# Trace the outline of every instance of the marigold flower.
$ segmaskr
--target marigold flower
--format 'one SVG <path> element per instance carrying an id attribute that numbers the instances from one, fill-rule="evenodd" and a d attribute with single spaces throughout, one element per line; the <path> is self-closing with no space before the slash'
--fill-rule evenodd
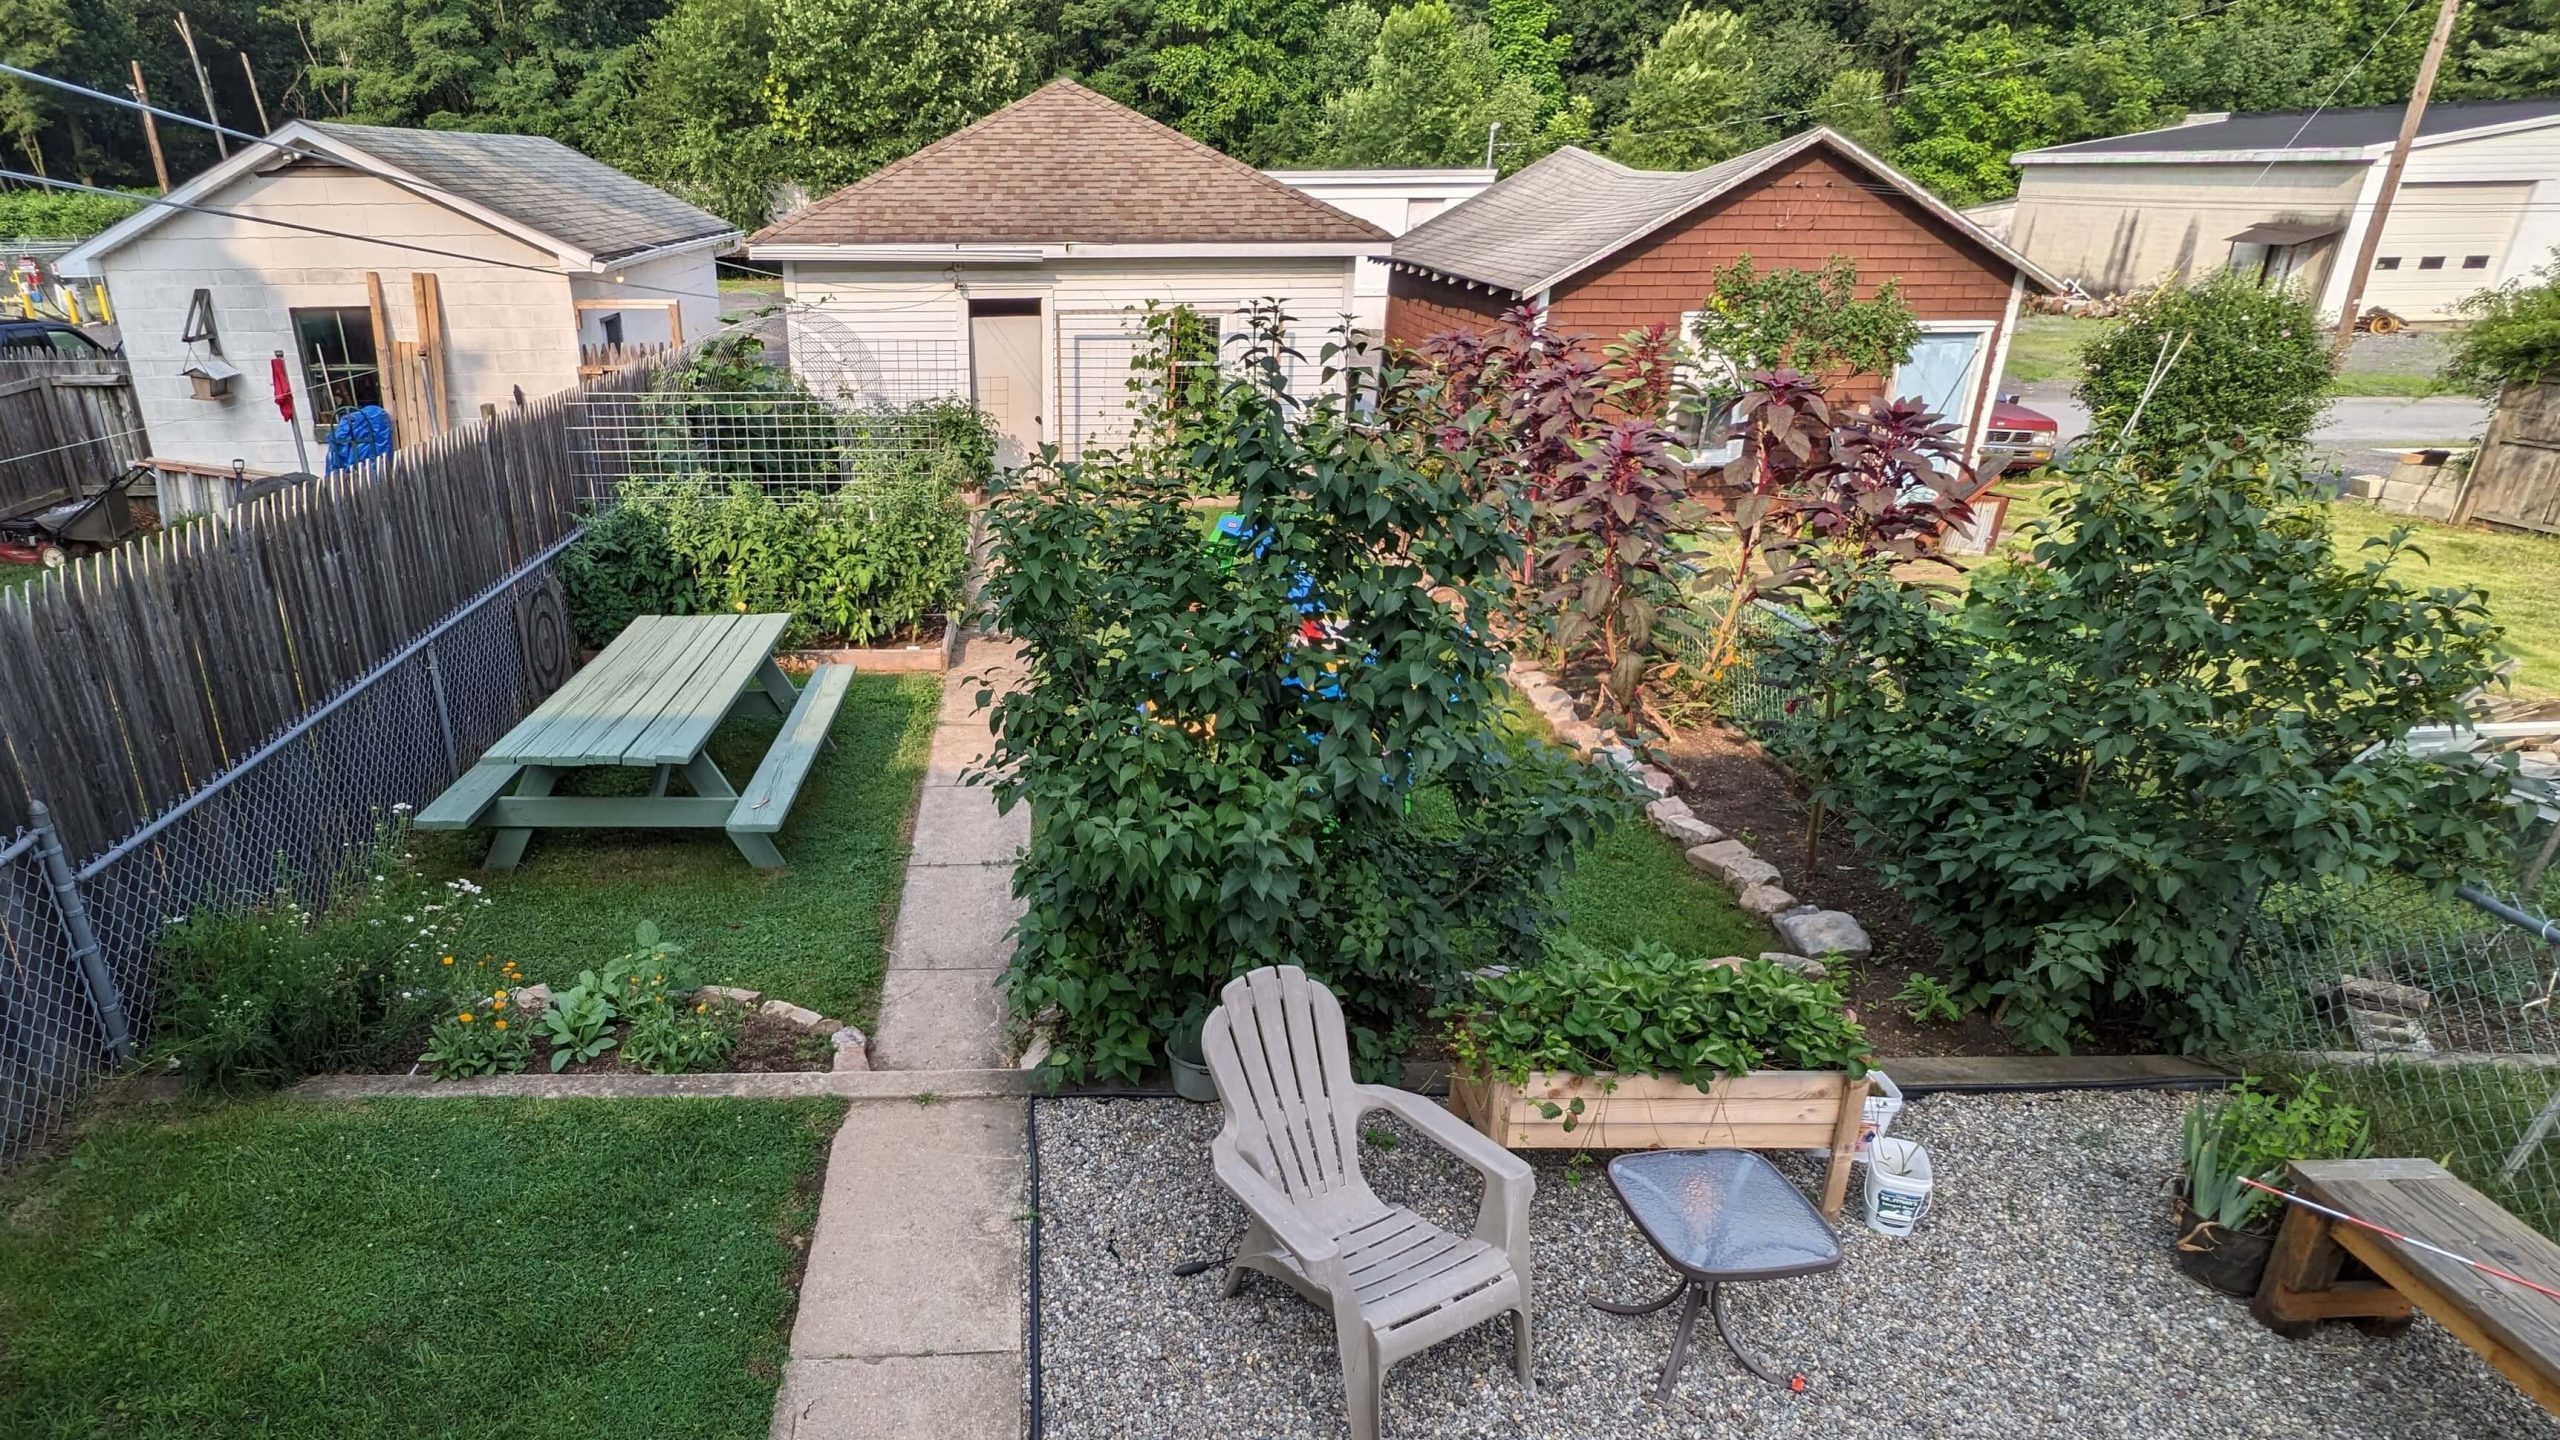
<path id="1" fill-rule="evenodd" d="M 493 1023 L 493 1029 L 500 1031 L 505 1031 L 508 1027 L 508 1022 L 502 1018 L 498 1018 Z"/>
<path id="2" fill-rule="evenodd" d="M 475 1017 L 472 1012 L 466 1011 L 461 1013 L 456 1017 L 460 1023 L 469 1024 L 474 1022 Z"/>
<path id="3" fill-rule="evenodd" d="M 446 955 L 442 957 L 441 964 L 445 966 L 452 966 L 455 962 L 454 957 L 450 955 Z"/>

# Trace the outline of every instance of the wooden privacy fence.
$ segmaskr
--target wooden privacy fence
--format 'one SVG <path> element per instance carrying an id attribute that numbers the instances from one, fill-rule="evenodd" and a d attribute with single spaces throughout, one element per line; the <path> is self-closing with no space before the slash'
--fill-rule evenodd
<path id="1" fill-rule="evenodd" d="M 9 358 L 0 358 L 0 518 L 70 500 L 108 480 L 149 451 L 127 363 L 113 358 Z"/>
<path id="2" fill-rule="evenodd" d="M 553 396 L 380 459 L 130 543 L 0 600 L 0 837 L 28 823 L 30 800 L 43 799 L 74 858 L 92 857 L 144 825 L 571 531 L 576 519 L 562 396 Z"/>
<path id="3" fill-rule="evenodd" d="M 2560 533 L 2560 371 L 2531 386 L 2510 386 L 2502 396 L 2466 482 L 2456 519 L 2480 521 Z"/>

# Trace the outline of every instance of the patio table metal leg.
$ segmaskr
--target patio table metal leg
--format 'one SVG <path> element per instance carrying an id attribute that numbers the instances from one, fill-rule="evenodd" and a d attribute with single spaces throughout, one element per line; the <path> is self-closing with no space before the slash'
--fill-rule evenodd
<path id="1" fill-rule="evenodd" d="M 1684 1278 L 1675 1282 L 1673 1288 L 1658 1299 L 1633 1304 L 1594 1299 L 1588 1302 L 1596 1309 L 1606 1313 L 1623 1316 L 1640 1316 L 1655 1313 L 1666 1308 L 1683 1296 L 1690 1283 Z"/>
<path id="2" fill-rule="evenodd" d="M 1709 1284 L 1706 1288 L 1710 1298 L 1710 1309 L 1718 1333 L 1734 1356 L 1748 1369 L 1762 1380 L 1775 1384 L 1784 1383 L 1760 1361 L 1739 1346 L 1730 1330 L 1722 1290 L 1720 1284 Z"/>
<path id="3" fill-rule="evenodd" d="M 1671 1352 L 1663 1371 L 1656 1392 L 1657 1403 L 1669 1403 L 1678 1376 L 1685 1362 L 1702 1302 L 1714 1293 L 1716 1287 L 1712 1284 L 1699 1285 L 1683 1282 L 1686 1296 Z"/>

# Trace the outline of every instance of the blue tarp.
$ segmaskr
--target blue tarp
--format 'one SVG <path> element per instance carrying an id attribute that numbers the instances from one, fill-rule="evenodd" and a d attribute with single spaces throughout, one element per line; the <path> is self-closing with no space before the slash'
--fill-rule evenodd
<path id="1" fill-rule="evenodd" d="M 367 405 L 343 414 L 331 430 L 326 450 L 325 471 L 332 473 L 389 453 L 392 448 L 392 426 L 387 412 L 380 405 Z"/>

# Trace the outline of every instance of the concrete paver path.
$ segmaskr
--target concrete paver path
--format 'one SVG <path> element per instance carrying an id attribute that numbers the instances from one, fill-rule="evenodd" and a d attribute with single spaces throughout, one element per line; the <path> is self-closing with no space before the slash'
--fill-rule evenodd
<path id="1" fill-rule="evenodd" d="M 1016 1098 L 953 1101 L 875 1100 L 856 1102 L 834 1142 L 772 1433 L 774 1440 L 1010 1440 L 1023 1430 L 1022 1288 L 1027 1172 L 1024 1104 Z M 992 675 L 1000 689 L 1019 677 L 1007 654 L 987 654 L 981 650 L 948 672 L 899 913 L 888 953 L 881 1017 L 871 1047 L 873 1068 L 917 1075 L 1002 1069 L 1013 1063 L 999 981 L 1012 949 L 1008 932 L 1021 912 L 1010 891 L 1014 862 L 1029 833 L 1027 810 L 999 816 L 990 790 L 960 784 L 962 770 L 985 758 L 991 743 L 985 715 L 974 706 L 980 677 Z"/>

